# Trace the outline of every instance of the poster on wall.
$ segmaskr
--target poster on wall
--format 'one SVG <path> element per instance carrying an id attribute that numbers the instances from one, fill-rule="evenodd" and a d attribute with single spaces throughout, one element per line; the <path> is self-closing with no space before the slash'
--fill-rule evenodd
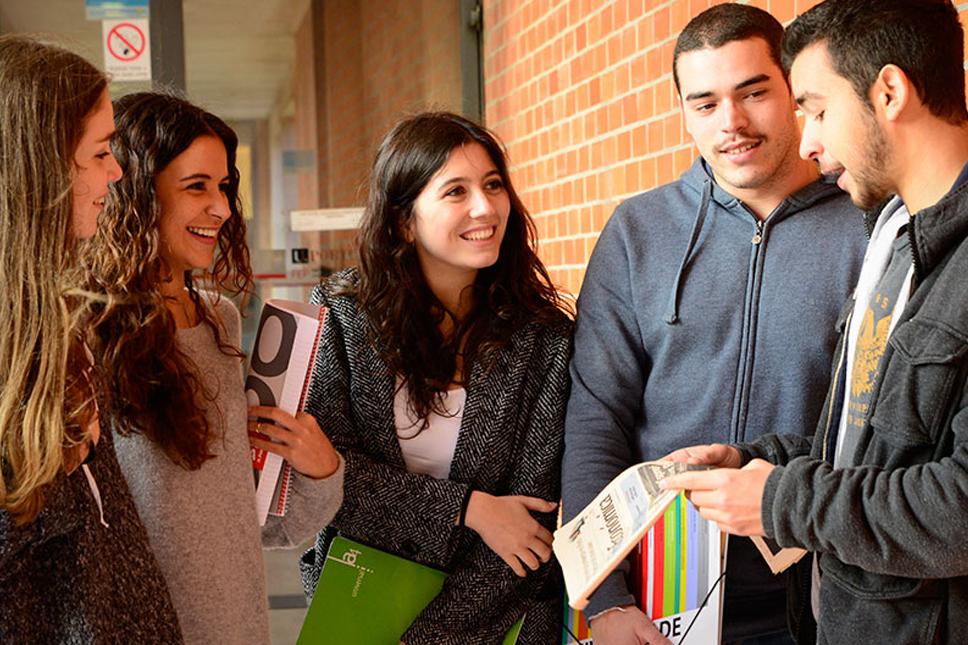
<path id="1" fill-rule="evenodd" d="M 151 65 L 149 23 L 147 18 L 102 21 L 102 40 L 104 53 L 105 71 L 113 81 L 144 81 L 151 80 Z"/>

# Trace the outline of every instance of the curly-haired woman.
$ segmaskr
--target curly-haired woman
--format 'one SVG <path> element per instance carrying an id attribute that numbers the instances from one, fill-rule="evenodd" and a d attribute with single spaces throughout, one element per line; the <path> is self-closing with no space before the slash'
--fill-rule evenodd
<path id="1" fill-rule="evenodd" d="M 560 589 L 551 559 L 551 530 L 555 527 L 572 323 L 534 250 L 535 227 L 510 182 L 504 151 L 490 132 L 458 115 L 428 112 L 402 121 L 387 134 L 376 155 L 361 232 L 359 267 L 341 273 L 314 291 L 314 300 L 330 308 L 306 404 L 345 458 L 344 502 L 332 525 L 345 536 L 450 572 L 442 590 L 400 637 L 407 645 L 497 643 L 515 622 L 526 615 L 518 643 L 551 643 L 560 639 Z M 324 565 L 327 532 L 303 558 L 304 581 L 311 592 Z"/>
<path id="2" fill-rule="evenodd" d="M 0 491 L 0 643 L 181 642 L 178 622 L 162 577 L 115 456 L 113 438 L 93 399 L 97 386 L 83 342 L 88 301 L 77 259 L 78 240 L 93 235 L 109 184 L 122 174 L 109 149 L 115 126 L 105 77 L 87 61 L 62 48 L 24 36 L 0 36 L 0 242 Z"/>
<path id="3" fill-rule="evenodd" d="M 106 392 L 102 407 L 118 425 L 118 456 L 166 578 L 187 643 L 268 643 L 267 601 L 247 430 L 247 405 L 243 386 L 239 312 L 222 293 L 243 294 L 252 282 L 238 195 L 239 175 L 235 162 L 238 143 L 235 133 L 218 117 L 172 95 L 144 92 L 127 95 L 115 101 L 116 136 L 112 148 L 126 175 L 112 186 L 98 234 L 84 256 L 95 289 L 110 294 L 109 302 L 96 312 L 94 346 Z M 265 542 L 288 546 L 308 537 L 335 513 L 341 494 L 340 458 L 308 414 L 297 419 L 276 410 L 273 415 L 286 442 L 280 447 L 296 469 L 293 500 L 300 507 L 266 529 Z"/>

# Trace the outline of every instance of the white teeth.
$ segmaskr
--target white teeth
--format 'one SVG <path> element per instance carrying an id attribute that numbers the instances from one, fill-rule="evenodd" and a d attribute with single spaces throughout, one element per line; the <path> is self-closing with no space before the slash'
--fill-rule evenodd
<path id="1" fill-rule="evenodd" d="M 490 239 L 494 234 L 496 229 L 494 226 L 486 229 L 480 229 L 460 235 L 463 239 L 471 241 L 480 241 Z"/>
<path id="2" fill-rule="evenodd" d="M 212 238 L 216 237 L 218 230 L 217 228 L 204 228 L 194 227 L 188 226 L 190 227 L 186 227 L 188 231 L 194 234 L 205 237 Z"/>
<path id="3" fill-rule="evenodd" d="M 748 145 L 737 148 L 731 149 L 727 151 L 726 150 L 727 154 L 741 154 L 750 150 L 754 148 L 759 144 L 754 143 Z"/>

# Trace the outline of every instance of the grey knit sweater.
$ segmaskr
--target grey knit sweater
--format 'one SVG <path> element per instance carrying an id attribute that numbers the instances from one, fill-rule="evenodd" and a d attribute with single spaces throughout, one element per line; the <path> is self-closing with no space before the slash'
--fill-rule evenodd
<path id="1" fill-rule="evenodd" d="M 240 360 L 220 352 L 207 325 L 177 330 L 177 344 L 198 365 L 204 387 L 213 395 L 220 414 L 210 409 L 209 418 L 222 438 L 212 447 L 216 456 L 194 471 L 187 471 L 173 463 L 157 446 L 140 435 L 117 438 L 119 459 L 167 581 L 187 643 L 226 644 L 269 642 L 267 601 L 260 533 L 255 513 L 254 486 L 246 427 L 247 410 Z M 339 507 L 342 488 L 342 465 L 336 475 L 318 482 L 295 477 L 293 501 L 285 522 L 274 521 L 266 527 L 266 545 L 289 546 L 307 538 L 329 521 Z M 213 309 L 226 328 L 225 340 L 238 344 L 240 332 L 239 313 L 231 302 L 221 298 Z"/>

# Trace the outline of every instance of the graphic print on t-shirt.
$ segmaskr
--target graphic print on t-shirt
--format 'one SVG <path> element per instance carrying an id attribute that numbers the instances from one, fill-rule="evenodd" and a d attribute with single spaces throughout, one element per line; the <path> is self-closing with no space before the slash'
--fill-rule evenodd
<path id="1" fill-rule="evenodd" d="M 878 365 L 886 346 L 890 326 L 893 303 L 892 299 L 878 292 L 872 300 L 870 306 L 866 312 L 859 331 L 851 380 L 847 427 L 859 429 L 864 425 L 877 372 Z"/>
<path id="2" fill-rule="evenodd" d="M 879 365 L 886 348 L 891 327 L 891 322 L 900 293 L 911 265 L 910 245 L 903 227 L 893 245 L 892 254 L 887 267 L 877 284 L 867 310 L 864 315 L 857 338 L 854 362 L 852 368 L 846 429 L 856 431 L 864 426 L 878 374 Z M 851 442 L 851 437 L 847 436 L 844 441 Z"/>

